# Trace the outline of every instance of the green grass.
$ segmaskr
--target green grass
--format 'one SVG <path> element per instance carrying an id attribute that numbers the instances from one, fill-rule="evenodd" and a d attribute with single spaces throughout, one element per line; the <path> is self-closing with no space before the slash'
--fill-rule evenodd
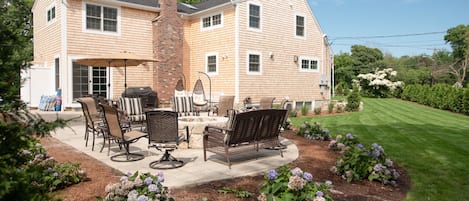
<path id="1" fill-rule="evenodd" d="M 363 144 L 377 143 L 382 146 L 389 157 L 407 170 L 411 180 L 411 188 L 406 196 L 406 200 L 413 201 L 449 200 L 456 201 L 469 200 L 469 116 L 442 111 L 396 99 L 368 99 L 364 98 L 364 111 L 352 113 L 318 117 L 292 118 L 293 125 L 298 126 L 305 121 L 319 121 L 324 128 L 329 129 L 333 135 L 351 133 L 358 136 Z"/>

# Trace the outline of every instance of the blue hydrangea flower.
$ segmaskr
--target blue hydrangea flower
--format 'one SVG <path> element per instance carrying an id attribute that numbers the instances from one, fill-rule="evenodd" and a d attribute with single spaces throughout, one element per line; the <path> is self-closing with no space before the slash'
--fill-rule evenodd
<path id="1" fill-rule="evenodd" d="M 157 177 L 157 182 L 160 183 L 164 182 L 164 177 L 162 175 Z"/>
<path id="2" fill-rule="evenodd" d="M 137 201 L 148 201 L 149 200 L 147 196 L 143 195 L 140 195 L 137 199 Z"/>
<path id="3" fill-rule="evenodd" d="M 331 186 L 332 185 L 332 181 L 328 180 L 326 180 L 325 183 L 327 186 Z"/>
<path id="4" fill-rule="evenodd" d="M 393 161 L 389 159 L 386 159 L 385 162 L 388 167 L 392 167 L 393 165 Z"/>
<path id="5" fill-rule="evenodd" d="M 60 175 L 56 172 L 54 172 L 53 175 L 54 177 L 58 177 Z"/>
<path id="6" fill-rule="evenodd" d="M 268 178 L 271 180 L 277 179 L 278 177 L 278 172 L 277 174 L 276 170 L 269 170 L 268 174 Z"/>
<path id="7" fill-rule="evenodd" d="M 370 154 L 375 158 L 378 158 L 380 156 L 380 152 L 378 151 L 374 151 Z"/>
<path id="8" fill-rule="evenodd" d="M 159 189 L 157 185 L 155 184 L 151 184 L 148 186 L 148 190 L 151 192 L 159 192 Z"/>
<path id="9" fill-rule="evenodd" d="M 353 135 L 351 133 L 347 133 L 346 136 L 347 139 L 353 139 Z"/>
<path id="10" fill-rule="evenodd" d="M 144 179 L 144 183 L 147 185 L 150 185 L 153 181 L 154 180 L 150 177 L 148 177 Z"/>
<path id="11" fill-rule="evenodd" d="M 365 147 L 361 144 L 357 144 L 357 146 L 358 148 L 363 150 L 364 148 Z"/>
<path id="12" fill-rule="evenodd" d="M 291 172 L 292 174 L 298 176 L 302 176 L 303 172 L 300 168 L 297 167 L 291 170 Z"/>
<path id="13" fill-rule="evenodd" d="M 316 194 L 317 197 L 323 197 L 324 195 L 325 194 L 321 191 L 317 191 Z"/>
<path id="14" fill-rule="evenodd" d="M 121 182 L 126 181 L 128 181 L 128 177 L 126 176 L 122 176 L 120 179 Z"/>
<path id="15" fill-rule="evenodd" d="M 303 178 L 309 182 L 312 182 L 313 178 L 313 175 L 312 174 L 308 172 L 304 172 L 303 177 Z"/>
<path id="16" fill-rule="evenodd" d="M 373 168 L 373 170 L 377 172 L 381 171 L 383 167 L 381 163 L 376 164 Z"/>

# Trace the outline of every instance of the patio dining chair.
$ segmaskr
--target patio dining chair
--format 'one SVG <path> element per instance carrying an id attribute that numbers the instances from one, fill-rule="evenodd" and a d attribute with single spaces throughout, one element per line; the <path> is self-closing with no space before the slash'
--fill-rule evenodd
<path id="1" fill-rule="evenodd" d="M 132 128 L 133 127 L 140 127 L 142 131 L 143 129 L 143 123 L 145 122 L 146 118 L 145 114 L 143 110 L 141 99 L 139 98 L 123 97 L 119 98 L 119 109 L 121 109 L 123 113 L 123 118 L 127 120 Z"/>
<path id="2" fill-rule="evenodd" d="M 172 156 L 170 153 L 171 152 L 178 148 L 179 144 L 185 139 L 189 145 L 189 134 L 187 125 L 184 129 L 186 134 L 181 136 L 179 135 L 178 122 L 178 113 L 173 111 L 149 111 L 146 113 L 147 117 L 147 125 L 149 144 L 149 148 L 153 147 L 162 152 L 164 152 L 163 156 L 158 160 L 152 162 L 148 165 L 154 169 L 168 169 L 177 168 L 183 166 L 184 162 Z"/>
<path id="3" fill-rule="evenodd" d="M 217 105 L 216 109 L 215 113 L 216 111 L 217 116 L 225 117 L 228 116 L 228 111 L 232 109 L 233 109 L 234 101 L 234 96 L 220 96 L 218 105 Z"/>
<path id="4" fill-rule="evenodd" d="M 95 100 L 91 97 L 82 97 L 77 100 L 77 102 L 81 104 L 84 117 L 85 117 L 85 133 L 84 138 L 86 142 L 85 143 L 86 148 L 87 146 L 90 133 L 91 133 L 93 138 L 92 143 L 92 150 L 94 151 L 95 138 L 100 134 L 102 134 L 103 125 L 103 121 L 100 115 L 102 115 L 97 111 Z"/>
<path id="5" fill-rule="evenodd" d="M 259 107 L 259 109 L 272 109 L 273 105 L 273 100 L 274 102 L 275 97 L 261 97 Z"/>
<path id="6" fill-rule="evenodd" d="M 135 161 L 140 160 L 144 158 L 144 154 L 134 153 L 130 153 L 130 144 L 136 142 L 141 138 L 147 136 L 147 134 L 143 132 L 135 130 L 126 129 L 121 126 L 118 109 L 108 105 L 100 105 L 103 111 L 107 135 L 109 149 L 111 141 L 112 140 L 116 141 L 119 145 L 119 147 L 124 146 L 125 152 L 111 156 L 112 161 L 120 162 L 124 162 Z M 122 156 L 126 156 L 123 158 L 122 160 Z M 108 155 L 109 151 L 108 149 Z"/>

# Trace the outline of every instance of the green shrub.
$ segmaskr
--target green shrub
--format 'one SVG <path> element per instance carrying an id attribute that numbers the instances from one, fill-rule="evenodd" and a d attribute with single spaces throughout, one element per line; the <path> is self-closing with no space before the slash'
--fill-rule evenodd
<path id="1" fill-rule="evenodd" d="M 469 88 L 467 88 L 464 90 L 463 103 L 463 112 L 467 115 L 469 115 Z"/>
<path id="2" fill-rule="evenodd" d="M 337 135 L 335 139 L 336 140 L 331 140 L 328 146 L 328 148 L 334 151 L 338 152 L 343 153 L 351 147 L 356 145 L 360 143 L 359 142 L 358 137 L 350 133 L 348 133 L 345 135 L 345 139 L 342 135 Z"/>
<path id="3" fill-rule="evenodd" d="M 328 105 L 328 113 L 332 113 L 334 108 L 334 103 L 332 102 L 331 101 Z"/>
<path id="4" fill-rule="evenodd" d="M 174 199 L 169 194 L 168 188 L 162 184 L 164 181 L 163 173 L 161 171 L 155 175 L 149 173 L 139 174 L 138 171 L 133 174 L 122 176 L 119 183 L 109 184 L 105 187 L 106 194 L 105 198 L 98 198 L 98 200 L 104 200 L 108 201 L 119 200 L 150 200 L 173 201 Z"/>
<path id="5" fill-rule="evenodd" d="M 366 178 L 371 181 L 376 180 L 381 182 L 386 185 L 388 184 L 395 186 L 398 184 L 396 182 L 400 175 L 397 170 L 393 169 L 393 161 L 387 158 L 382 147 L 377 144 L 372 144 L 371 148 L 367 148 L 361 144 L 357 144 L 356 146 L 353 146 L 346 150 L 343 157 L 341 157 L 337 160 L 336 165 L 331 168 L 331 171 L 339 175 L 344 179 L 350 182 L 354 180 L 360 180 Z"/>
<path id="6" fill-rule="evenodd" d="M 341 113 L 344 112 L 344 108 L 342 104 L 338 104 L 336 107 L 336 111 L 337 113 Z"/>
<path id="7" fill-rule="evenodd" d="M 314 108 L 314 114 L 317 115 L 321 114 L 322 108 L 318 107 L 316 108 Z"/>
<path id="8" fill-rule="evenodd" d="M 299 168 L 290 169 L 288 165 L 285 165 L 275 170 L 271 170 L 265 174 L 263 183 L 260 189 L 260 195 L 257 200 L 324 200 L 331 201 L 333 200 L 331 196 L 327 194 L 328 189 L 332 188 L 332 184 L 329 180 L 324 183 L 313 182 L 313 174 L 308 172 L 304 172 Z"/>
<path id="9" fill-rule="evenodd" d="M 450 85 L 446 84 L 437 84 L 432 86 L 426 85 L 409 85 L 405 87 L 401 95 L 401 99 L 412 101 L 421 104 L 444 110 L 448 110 L 454 112 L 460 113 L 464 113 L 465 107 L 465 90 L 460 88 L 456 88 Z"/>
<path id="10" fill-rule="evenodd" d="M 331 140 L 332 138 L 330 134 L 328 129 L 323 129 L 320 124 L 319 122 L 315 122 L 312 124 L 311 124 L 308 122 L 304 122 L 300 127 L 299 131 L 296 134 L 300 136 L 304 137 L 311 140 Z"/>
<path id="11" fill-rule="evenodd" d="M 298 111 L 296 110 L 291 110 L 289 113 L 289 117 L 297 117 L 298 113 L 297 115 Z"/>
<path id="12" fill-rule="evenodd" d="M 310 108 L 308 106 L 304 105 L 301 107 L 301 113 L 303 116 L 307 115 L 310 110 Z"/>
<path id="13" fill-rule="evenodd" d="M 352 92 L 347 98 L 347 103 L 345 107 L 345 110 L 348 111 L 358 111 L 359 109 L 360 104 L 361 100 L 361 97 L 359 93 L 357 85 L 356 87 L 355 85 Z"/>

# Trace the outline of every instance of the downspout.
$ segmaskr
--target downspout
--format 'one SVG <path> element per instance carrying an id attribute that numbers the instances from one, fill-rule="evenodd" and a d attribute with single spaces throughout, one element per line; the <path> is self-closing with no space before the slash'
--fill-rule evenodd
<path id="1" fill-rule="evenodd" d="M 235 8 L 235 56 L 234 55 L 235 63 L 235 98 L 234 102 L 239 104 L 240 99 L 239 94 L 240 96 L 240 74 L 239 51 L 240 41 L 239 36 L 240 38 L 239 27 L 239 12 L 240 12 L 238 7 L 239 3 L 239 1 L 232 1 L 233 4 Z"/>
<path id="2" fill-rule="evenodd" d="M 60 78 L 60 86 L 62 90 L 62 104 L 61 111 L 64 111 L 65 107 L 71 105 L 72 88 L 71 87 L 71 79 L 68 78 L 73 75 L 69 74 L 71 67 L 69 69 L 67 51 L 68 47 L 67 42 L 67 10 L 69 5 L 67 0 L 62 0 L 61 13 L 61 45 L 60 62 L 59 66 L 60 72 L 59 76 Z"/>

